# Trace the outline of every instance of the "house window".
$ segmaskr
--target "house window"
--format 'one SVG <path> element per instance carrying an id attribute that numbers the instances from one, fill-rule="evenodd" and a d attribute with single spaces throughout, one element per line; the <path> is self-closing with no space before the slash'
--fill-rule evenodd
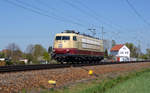
<path id="1" fill-rule="evenodd" d="M 120 54 L 124 54 L 124 52 L 120 52 Z"/>

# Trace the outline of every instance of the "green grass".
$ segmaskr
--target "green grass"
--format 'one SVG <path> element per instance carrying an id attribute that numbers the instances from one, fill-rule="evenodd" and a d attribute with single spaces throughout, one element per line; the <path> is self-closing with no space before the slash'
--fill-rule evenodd
<path id="1" fill-rule="evenodd" d="M 120 76 L 115 79 L 109 79 L 111 80 L 107 79 L 105 80 L 99 84 L 96 84 L 92 87 L 88 86 L 90 87 L 86 89 L 79 92 L 75 92 L 78 93 L 150 93 L 150 69 L 146 69 L 148 70 L 145 70 L 138 72 L 131 73 L 126 76 Z"/>
<path id="2" fill-rule="evenodd" d="M 26 90 L 24 89 L 23 88 L 21 93 L 26 93 Z"/>
<path id="3" fill-rule="evenodd" d="M 150 93 L 150 72 L 145 72 L 147 73 L 144 73 L 141 75 L 137 77 L 133 78 L 130 79 L 125 82 L 119 84 L 111 89 L 109 89 L 104 93 Z"/>

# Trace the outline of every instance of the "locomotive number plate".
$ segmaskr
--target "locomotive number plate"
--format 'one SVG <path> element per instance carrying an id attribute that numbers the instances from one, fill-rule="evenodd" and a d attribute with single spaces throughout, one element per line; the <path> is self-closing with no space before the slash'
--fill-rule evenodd
<path id="1" fill-rule="evenodd" d="M 59 43 L 58 48 L 62 48 L 62 44 L 60 44 Z"/>

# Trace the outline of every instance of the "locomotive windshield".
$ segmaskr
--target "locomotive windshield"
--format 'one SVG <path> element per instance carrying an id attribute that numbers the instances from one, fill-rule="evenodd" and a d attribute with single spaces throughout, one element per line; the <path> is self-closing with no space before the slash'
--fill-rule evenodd
<path id="1" fill-rule="evenodd" d="M 70 40 L 70 36 L 62 36 L 62 40 Z"/>
<path id="2" fill-rule="evenodd" d="M 61 36 L 56 36 L 56 40 L 61 40 Z"/>
<path id="3" fill-rule="evenodd" d="M 56 40 L 70 40 L 70 36 L 56 36 Z"/>

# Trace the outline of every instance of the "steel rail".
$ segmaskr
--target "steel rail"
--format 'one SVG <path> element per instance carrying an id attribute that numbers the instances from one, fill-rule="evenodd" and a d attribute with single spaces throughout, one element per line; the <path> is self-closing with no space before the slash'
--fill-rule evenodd
<path id="1" fill-rule="evenodd" d="M 95 62 L 91 63 L 87 63 L 75 64 L 45 64 L 31 65 L 14 65 L 4 66 L 0 66 L 0 73 L 13 72 L 24 71 L 35 70 L 50 69 L 66 68 L 72 67 L 76 67 L 89 66 L 104 65 L 120 64 L 135 63 L 150 62 L 150 61 L 133 61 L 119 62 L 115 61 L 117 62 L 103 62 L 95 63 L 97 62 L 93 63 Z"/>

